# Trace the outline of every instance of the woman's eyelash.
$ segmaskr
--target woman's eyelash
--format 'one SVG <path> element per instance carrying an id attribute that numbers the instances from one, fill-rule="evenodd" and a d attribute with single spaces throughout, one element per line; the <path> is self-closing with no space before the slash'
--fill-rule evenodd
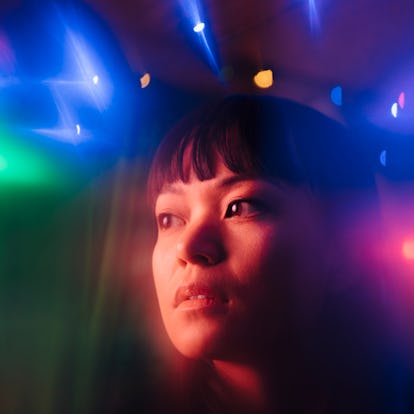
<path id="1" fill-rule="evenodd" d="M 238 216 L 236 217 L 243 217 L 252 216 L 265 212 L 266 208 L 263 202 L 259 200 L 255 199 L 239 199 L 231 202 L 227 207 L 225 215 L 226 218 Z"/>
<path id="2" fill-rule="evenodd" d="M 180 226 L 184 224 L 184 220 L 181 218 L 173 214 L 169 213 L 163 213 L 159 215 L 158 214 L 157 220 L 158 226 L 161 230 L 165 230 L 174 227 Z"/>

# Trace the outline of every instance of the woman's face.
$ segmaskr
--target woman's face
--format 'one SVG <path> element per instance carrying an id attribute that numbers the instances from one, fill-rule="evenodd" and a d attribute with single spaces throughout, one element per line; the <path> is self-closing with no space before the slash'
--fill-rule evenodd
<path id="1" fill-rule="evenodd" d="M 158 227 L 158 236 L 153 253 L 153 274 L 162 317 L 168 334 L 175 347 L 184 355 L 191 358 L 240 358 L 278 340 L 283 341 L 283 332 L 294 327 L 308 325 L 318 309 L 324 289 L 323 239 L 316 201 L 303 189 L 273 184 L 261 179 L 247 179 L 233 173 L 219 161 L 214 178 L 200 182 L 193 172 L 188 183 L 178 181 L 164 186 L 156 201 L 155 211 Z"/>

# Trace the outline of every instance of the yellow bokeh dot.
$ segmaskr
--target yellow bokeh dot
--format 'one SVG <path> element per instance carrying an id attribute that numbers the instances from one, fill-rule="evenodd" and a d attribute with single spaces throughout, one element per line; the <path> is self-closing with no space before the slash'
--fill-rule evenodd
<path id="1" fill-rule="evenodd" d="M 149 73 L 145 73 L 140 79 L 141 88 L 145 88 L 150 84 L 151 78 Z"/>
<path id="2" fill-rule="evenodd" d="M 268 69 L 269 70 L 263 70 L 258 72 L 254 77 L 254 82 L 259 88 L 263 88 L 263 89 L 271 87 L 273 84 L 273 74 L 272 70 Z"/>

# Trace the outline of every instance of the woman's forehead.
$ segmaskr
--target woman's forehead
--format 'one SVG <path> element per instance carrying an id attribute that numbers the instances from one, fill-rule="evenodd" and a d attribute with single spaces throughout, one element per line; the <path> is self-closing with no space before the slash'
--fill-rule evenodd
<path id="1" fill-rule="evenodd" d="M 228 169 L 222 161 L 217 163 L 215 174 L 207 179 L 200 179 L 194 170 L 191 170 L 187 180 L 178 179 L 166 182 L 162 185 L 161 189 L 157 196 L 156 202 L 160 196 L 169 195 L 190 195 L 198 193 L 207 193 L 219 196 L 224 196 L 234 191 L 241 190 L 250 192 L 253 191 L 263 193 L 271 193 L 278 196 L 296 191 L 307 192 L 307 189 L 298 187 L 281 180 L 271 179 L 257 175 L 238 174 Z"/>

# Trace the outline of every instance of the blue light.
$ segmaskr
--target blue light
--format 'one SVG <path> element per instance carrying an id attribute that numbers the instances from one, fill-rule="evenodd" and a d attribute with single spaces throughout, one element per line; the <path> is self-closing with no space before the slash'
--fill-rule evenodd
<path id="1" fill-rule="evenodd" d="M 393 103 L 393 104 L 391 108 L 391 113 L 394 118 L 397 118 L 398 116 L 398 103 L 397 102 Z"/>
<path id="2" fill-rule="evenodd" d="M 79 124 L 76 124 L 76 133 L 79 137 L 81 133 L 81 128 Z"/>
<path id="3" fill-rule="evenodd" d="M 210 32 L 207 17 L 203 11 L 199 0 L 178 0 L 185 17 L 188 21 L 189 27 L 191 27 L 193 33 L 197 33 L 196 38 L 202 48 L 209 65 L 216 75 L 220 75 L 220 65 L 218 61 L 218 58 L 214 40 Z"/>
<path id="4" fill-rule="evenodd" d="M 331 91 L 330 96 L 332 101 L 335 105 L 340 106 L 342 105 L 342 87 L 340 86 L 335 86 Z"/>
<path id="5" fill-rule="evenodd" d="M 199 33 L 203 31 L 205 27 L 205 24 L 203 22 L 199 22 L 193 27 L 193 31 L 197 33 Z"/>
<path id="6" fill-rule="evenodd" d="M 316 5 L 315 0 L 308 0 L 309 14 L 309 19 L 312 33 L 313 32 L 319 32 L 320 28 L 319 17 Z"/>
<path id="7" fill-rule="evenodd" d="M 380 157 L 379 157 L 381 165 L 384 165 L 382 166 L 386 167 L 387 159 L 387 152 L 388 151 L 384 150 L 380 153 Z"/>
<path id="8" fill-rule="evenodd" d="M 75 32 L 68 27 L 66 33 L 65 68 L 60 77 L 61 78 L 78 83 L 79 88 L 78 92 L 88 97 L 98 110 L 102 112 L 110 105 L 112 97 L 113 89 L 106 72 L 103 64 L 93 49 L 86 41 L 84 35 Z"/>

